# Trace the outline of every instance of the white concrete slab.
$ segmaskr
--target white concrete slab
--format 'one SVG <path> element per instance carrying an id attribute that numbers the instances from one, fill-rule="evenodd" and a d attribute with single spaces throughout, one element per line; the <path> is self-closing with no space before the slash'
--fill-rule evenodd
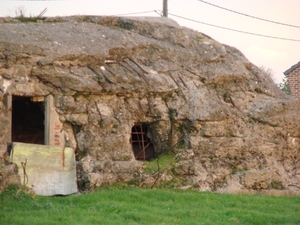
<path id="1" fill-rule="evenodd" d="M 10 155 L 11 161 L 17 164 L 19 168 L 19 174 L 21 179 L 21 183 L 32 189 L 38 195 L 46 196 L 61 195 L 67 195 L 75 193 L 78 191 L 76 173 L 76 165 L 75 154 L 72 148 L 67 148 L 55 146 L 49 146 L 14 142 Z"/>

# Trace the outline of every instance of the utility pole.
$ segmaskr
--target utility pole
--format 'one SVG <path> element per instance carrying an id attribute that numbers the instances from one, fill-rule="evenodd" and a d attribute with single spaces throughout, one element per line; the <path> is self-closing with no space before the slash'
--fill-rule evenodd
<path id="1" fill-rule="evenodd" d="M 168 5 L 167 0 L 163 0 L 163 17 L 168 17 Z"/>

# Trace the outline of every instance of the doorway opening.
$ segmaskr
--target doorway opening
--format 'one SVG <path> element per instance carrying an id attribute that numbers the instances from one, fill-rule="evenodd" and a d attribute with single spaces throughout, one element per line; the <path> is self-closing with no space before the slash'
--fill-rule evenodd
<path id="1" fill-rule="evenodd" d="M 149 127 L 145 124 L 139 124 L 132 127 L 130 142 L 136 159 L 139 160 L 149 160 L 155 157 L 155 150 L 150 138 L 151 137 Z"/>
<path id="2" fill-rule="evenodd" d="M 45 144 L 45 113 L 44 98 L 34 97 L 12 96 L 12 123 L 11 142 L 18 142 L 38 144 Z"/>

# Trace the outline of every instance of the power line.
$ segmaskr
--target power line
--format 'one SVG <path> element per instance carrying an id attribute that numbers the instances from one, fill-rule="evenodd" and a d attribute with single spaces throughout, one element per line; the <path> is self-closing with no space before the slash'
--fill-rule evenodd
<path id="1" fill-rule="evenodd" d="M 229 9 L 213 4 L 202 0 L 197 0 L 199 1 L 206 4 L 222 9 L 227 11 L 242 15 L 248 17 L 260 20 L 267 22 L 268 22 L 280 25 L 288 26 L 296 28 L 300 28 L 300 26 L 288 24 L 280 22 L 270 20 L 261 18 L 259 17 L 254 16 L 239 12 Z"/>
<path id="2" fill-rule="evenodd" d="M 187 20 L 198 23 L 210 26 L 215 27 L 222 29 L 228 30 L 241 33 L 257 36 L 263 37 L 276 39 L 290 41 L 300 42 L 300 40 L 287 38 L 271 36 L 267 35 L 260 34 L 244 31 L 234 29 L 221 26 L 211 24 L 195 20 L 184 17 L 170 13 L 168 14 L 171 15 L 175 17 Z"/>

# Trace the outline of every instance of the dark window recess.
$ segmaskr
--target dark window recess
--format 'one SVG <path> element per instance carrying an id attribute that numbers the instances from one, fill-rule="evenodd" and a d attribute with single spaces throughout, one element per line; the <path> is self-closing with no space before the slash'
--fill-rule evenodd
<path id="1" fill-rule="evenodd" d="M 139 124 L 141 125 L 136 125 L 132 127 L 131 137 L 130 142 L 132 145 L 133 151 L 136 159 L 139 160 L 149 160 L 155 157 L 155 152 L 153 144 L 152 144 L 150 139 L 147 135 L 148 130 L 148 126 L 144 124 Z"/>
<path id="2" fill-rule="evenodd" d="M 12 101 L 12 142 L 19 142 L 39 144 L 44 144 L 44 118 L 45 120 L 44 111 L 45 111 L 44 106 L 44 102 L 33 102 L 30 97 L 17 96 L 13 96 Z"/>

